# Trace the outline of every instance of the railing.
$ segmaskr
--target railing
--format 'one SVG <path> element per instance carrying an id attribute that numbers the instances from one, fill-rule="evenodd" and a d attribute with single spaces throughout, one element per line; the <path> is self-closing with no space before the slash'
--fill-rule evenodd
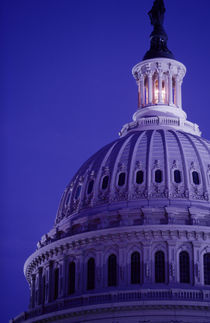
<path id="1" fill-rule="evenodd" d="M 20 314 L 20 315 L 9 322 L 11 323 L 19 323 L 31 318 L 42 315 L 57 311 L 85 306 L 97 305 L 111 303 L 116 303 L 140 301 L 152 301 L 157 300 L 164 301 L 183 301 L 196 302 L 197 305 L 199 301 L 200 302 L 210 302 L 210 291 L 193 290 L 173 289 L 159 289 L 157 290 L 147 289 L 136 291 L 118 291 L 107 293 L 91 295 L 85 295 L 78 297 L 74 297 L 62 299 L 58 299 L 58 300 L 48 304 L 37 306 L 36 308 Z"/>

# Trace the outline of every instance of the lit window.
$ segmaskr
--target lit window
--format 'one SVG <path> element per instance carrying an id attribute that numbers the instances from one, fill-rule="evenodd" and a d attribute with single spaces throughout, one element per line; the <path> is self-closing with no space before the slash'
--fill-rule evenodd
<path id="1" fill-rule="evenodd" d="M 154 83 L 154 103 L 157 104 L 158 102 L 159 91 L 158 84 L 158 80 L 156 79 Z"/>
<path id="2" fill-rule="evenodd" d="M 192 174 L 193 182 L 195 185 L 199 185 L 200 183 L 199 175 L 197 171 L 193 171 Z"/>
<path id="3" fill-rule="evenodd" d="M 186 251 L 182 251 L 179 256 L 179 260 L 180 276 L 180 283 L 190 283 L 190 266 L 189 255 Z"/>
<path id="4" fill-rule="evenodd" d="M 87 194 L 91 194 L 93 190 L 94 182 L 94 180 L 91 180 L 88 185 L 88 187 Z"/>
<path id="5" fill-rule="evenodd" d="M 155 182 L 157 183 L 161 183 L 162 181 L 162 171 L 159 169 L 155 171 Z"/>
<path id="6" fill-rule="evenodd" d="M 165 256 L 163 251 L 157 251 L 155 254 L 155 282 L 158 283 L 165 283 Z"/>
<path id="7" fill-rule="evenodd" d="M 180 170 L 175 170 L 174 173 L 174 179 L 175 183 L 178 183 L 176 184 L 181 183 L 181 174 Z"/>
<path id="8" fill-rule="evenodd" d="M 94 289 L 95 285 L 95 262 L 94 258 L 90 258 L 88 261 L 87 266 L 87 290 L 91 290 Z"/>
<path id="9" fill-rule="evenodd" d="M 109 177 L 108 175 L 107 175 L 103 177 L 102 185 L 102 189 L 104 190 L 108 187 Z"/>
<path id="10" fill-rule="evenodd" d="M 68 294 L 70 295 L 74 293 L 75 291 L 75 261 L 74 263 L 73 261 L 69 263 L 68 282 Z"/>
<path id="11" fill-rule="evenodd" d="M 119 175 L 118 180 L 118 184 L 119 186 L 123 186 L 125 183 L 125 172 L 121 172 Z"/>
<path id="12" fill-rule="evenodd" d="M 78 198 L 79 198 L 81 190 L 81 185 L 78 185 L 75 196 L 76 201 Z"/>
<path id="13" fill-rule="evenodd" d="M 165 83 L 166 82 L 162 81 L 162 94 L 161 92 L 162 98 L 162 102 L 165 103 L 166 99 L 166 94 Z"/>
<path id="14" fill-rule="evenodd" d="M 117 284 L 117 260 L 115 255 L 113 254 L 109 256 L 108 261 L 108 286 L 116 286 Z"/>
<path id="15" fill-rule="evenodd" d="M 204 284 L 206 285 L 210 285 L 210 253 L 206 253 L 208 254 L 205 254 L 203 258 L 204 264 Z"/>
<path id="16" fill-rule="evenodd" d="M 57 267 L 54 271 L 54 299 L 55 301 L 58 297 L 59 281 L 59 270 Z"/>
<path id="17" fill-rule="evenodd" d="M 142 184 L 144 180 L 144 172 L 141 170 L 140 170 L 136 172 L 136 183 L 138 184 Z"/>
<path id="18" fill-rule="evenodd" d="M 133 252 L 131 256 L 131 284 L 136 284 L 140 283 L 140 254 L 137 252 Z"/>

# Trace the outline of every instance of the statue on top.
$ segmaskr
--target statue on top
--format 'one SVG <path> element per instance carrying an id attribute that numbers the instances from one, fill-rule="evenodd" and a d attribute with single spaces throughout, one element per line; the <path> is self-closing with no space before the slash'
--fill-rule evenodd
<path id="1" fill-rule="evenodd" d="M 152 8 L 148 13 L 151 23 L 152 24 L 154 28 L 151 34 L 150 35 L 150 47 L 149 51 L 147 51 L 143 58 L 144 60 L 153 58 L 162 57 L 174 59 L 173 53 L 169 50 L 167 46 L 167 42 L 168 38 L 163 26 L 165 11 L 166 11 L 163 0 L 155 0 L 153 4 Z"/>
<path id="2" fill-rule="evenodd" d="M 154 27 L 161 26 L 163 25 L 164 19 L 165 9 L 166 11 L 163 0 L 155 0 L 153 4 L 153 5 L 152 9 L 148 12 L 149 18 L 150 16 L 151 23 Z"/>

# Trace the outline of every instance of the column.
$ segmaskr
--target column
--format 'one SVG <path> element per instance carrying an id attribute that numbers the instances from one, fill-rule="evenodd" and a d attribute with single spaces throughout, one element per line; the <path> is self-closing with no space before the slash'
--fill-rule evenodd
<path id="1" fill-rule="evenodd" d="M 63 291 L 61 293 L 61 298 L 62 296 L 64 297 L 68 295 L 68 257 L 66 254 L 64 257 L 62 266 L 63 270 L 63 275 L 62 279 L 63 283 Z"/>
<path id="2" fill-rule="evenodd" d="M 103 250 L 101 250 L 96 252 L 95 265 L 95 289 L 102 289 L 103 287 L 103 282 L 105 279 L 105 277 L 103 277 L 103 265 L 102 258 Z"/>
<path id="3" fill-rule="evenodd" d="M 159 70 L 158 73 L 158 101 L 159 105 L 161 103 L 163 103 L 162 94 L 162 80 L 163 74 L 161 70 Z"/>
<path id="4" fill-rule="evenodd" d="M 35 307 L 35 283 L 36 275 L 34 274 L 32 274 L 31 285 L 31 294 L 30 307 L 33 308 Z"/>
<path id="5" fill-rule="evenodd" d="M 168 90 L 169 94 L 168 92 L 169 100 L 169 105 L 173 105 L 173 85 L 172 78 L 172 74 L 173 73 L 169 72 L 168 77 Z"/>
<path id="6" fill-rule="evenodd" d="M 53 275 L 52 277 L 53 273 L 53 261 L 49 261 L 51 262 L 48 264 L 47 263 L 46 270 L 46 303 L 50 303 L 52 301 L 53 297 Z"/>
<path id="7" fill-rule="evenodd" d="M 201 246 L 199 242 L 193 242 L 193 256 L 192 263 L 194 263 L 194 266 L 191 266 L 191 280 L 193 285 L 201 285 L 201 273 L 203 272 L 203 268 L 201 268 L 201 265 L 202 261 L 200 259 L 200 248 Z"/>
<path id="8" fill-rule="evenodd" d="M 125 261 L 124 252 L 124 248 L 120 248 L 119 251 L 119 259 L 117 259 L 117 264 L 119 268 L 119 272 L 118 283 L 119 286 L 125 286 L 126 276 L 125 270 L 126 271 L 125 263 L 124 259 Z"/>
<path id="9" fill-rule="evenodd" d="M 148 104 L 152 104 L 153 98 L 153 89 L 152 78 L 152 74 L 151 70 L 148 74 Z"/>
<path id="10" fill-rule="evenodd" d="M 43 269 L 44 268 L 40 267 L 38 269 L 38 305 L 42 304 L 42 286 L 43 288 L 42 284 L 43 286 L 42 281 L 42 273 Z"/>
<path id="11" fill-rule="evenodd" d="M 138 108 L 142 107 L 141 106 L 141 95 L 140 84 L 140 80 L 137 80 L 136 84 L 137 82 L 138 92 Z"/>
<path id="12" fill-rule="evenodd" d="M 150 242 L 147 242 L 143 244 L 143 258 L 144 256 L 143 262 L 144 266 L 143 277 L 143 282 L 144 284 L 151 283 L 152 281 L 152 267 L 151 250 L 151 246 Z"/>
<path id="13" fill-rule="evenodd" d="M 140 105 L 142 108 L 145 104 L 144 88 L 144 77 L 142 73 L 140 76 Z"/>
<path id="14" fill-rule="evenodd" d="M 176 85 L 177 90 L 177 106 L 180 108 L 182 108 L 182 99 L 181 90 L 182 80 L 178 75 L 176 80 L 177 86 Z"/>
<path id="15" fill-rule="evenodd" d="M 176 262 L 175 255 L 175 250 L 176 242 L 168 241 L 168 258 L 169 272 L 168 279 L 170 284 L 174 283 L 176 282 L 175 271 L 176 268 L 175 267 Z"/>

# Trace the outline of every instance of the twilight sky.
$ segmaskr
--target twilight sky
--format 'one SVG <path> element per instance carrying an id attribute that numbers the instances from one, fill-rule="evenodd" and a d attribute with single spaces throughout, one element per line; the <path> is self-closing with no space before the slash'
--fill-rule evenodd
<path id="1" fill-rule="evenodd" d="M 130 121 L 137 107 L 137 88 L 131 73 L 132 67 L 140 61 L 149 47 L 149 35 L 152 30 L 147 12 L 151 9 L 154 0 L 2 0 L 0 4 L 0 41 L 1 45 L 0 56 L 1 71 L 0 75 L 1 95 L 1 161 L 1 233 L 0 240 L 1 264 L 0 268 L 1 286 L 1 305 L 0 321 L 5 322 L 28 308 L 29 290 L 23 274 L 23 265 L 27 257 L 35 250 L 37 241 L 53 226 L 59 201 L 63 191 L 73 175 L 86 159 L 104 145 L 117 138 L 122 125 Z M 186 65 L 187 72 L 183 85 L 183 107 L 188 115 L 188 120 L 198 123 L 205 139 L 210 139 L 210 107 L 209 103 L 210 89 L 210 0 L 165 0 L 166 9 L 165 26 L 169 38 L 168 46 L 178 60 Z"/>

